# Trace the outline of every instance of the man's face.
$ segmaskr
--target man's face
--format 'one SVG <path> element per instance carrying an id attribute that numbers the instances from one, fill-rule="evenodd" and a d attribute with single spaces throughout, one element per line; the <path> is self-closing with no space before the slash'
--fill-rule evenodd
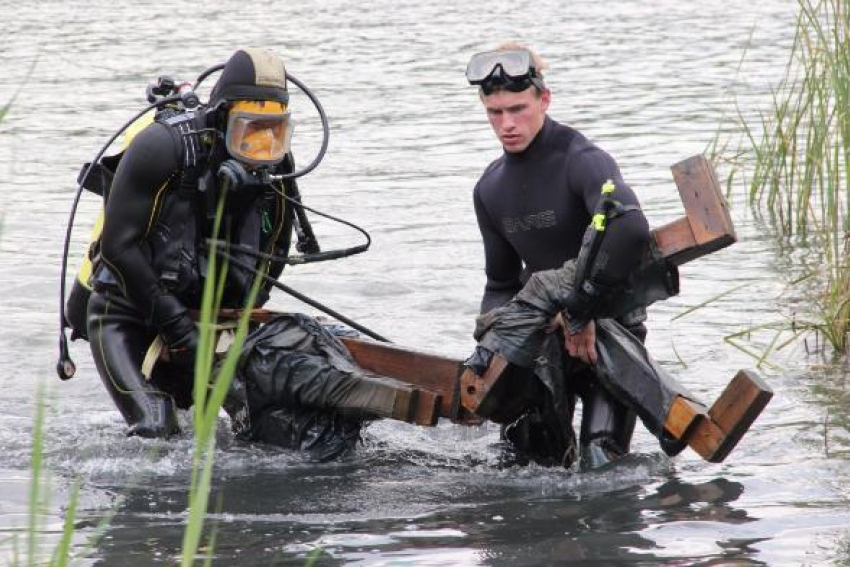
<path id="1" fill-rule="evenodd" d="M 518 93 L 507 91 L 501 91 L 482 97 L 489 121 L 496 135 L 507 153 L 519 153 L 525 150 L 540 130 L 544 122 L 551 98 L 550 91 L 544 91 L 538 98 L 536 89 L 532 87 Z"/>

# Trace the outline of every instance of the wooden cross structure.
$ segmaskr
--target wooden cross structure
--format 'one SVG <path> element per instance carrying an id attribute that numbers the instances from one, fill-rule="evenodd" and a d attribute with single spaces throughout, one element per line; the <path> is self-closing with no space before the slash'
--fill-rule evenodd
<path id="1" fill-rule="evenodd" d="M 478 424 L 502 402 L 500 396 L 511 389 L 504 386 L 510 375 L 508 362 L 497 352 L 486 371 L 480 376 L 464 366 L 462 361 L 391 344 L 352 338 L 341 338 L 359 367 L 379 376 L 394 392 L 393 396 L 383 398 L 382 407 L 374 409 L 376 414 L 423 426 L 435 426 L 441 417 L 462 424 Z M 665 421 L 665 431 L 677 439 L 682 440 L 708 462 L 722 462 L 737 444 L 773 396 L 771 388 L 754 372 L 740 369 L 711 407 L 695 402 L 680 385 L 673 383 L 682 394 L 675 397 Z M 736 243 L 736 234 L 713 167 L 703 156 L 698 155 L 673 165 L 671 169 L 685 209 L 685 216 L 652 230 L 652 239 L 662 257 L 678 266 Z M 259 309 L 252 312 L 252 319 L 262 322 L 276 316 L 275 312 Z"/>

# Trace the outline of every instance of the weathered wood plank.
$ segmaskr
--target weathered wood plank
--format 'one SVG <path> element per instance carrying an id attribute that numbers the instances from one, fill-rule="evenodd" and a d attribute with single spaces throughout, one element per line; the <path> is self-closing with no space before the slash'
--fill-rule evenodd
<path id="1" fill-rule="evenodd" d="M 710 462 L 719 462 L 723 459 L 716 459 L 720 448 L 725 438 L 724 432 L 709 418 L 703 418 L 698 421 L 687 439 L 688 446 L 692 449 L 704 459 Z"/>
<path id="2" fill-rule="evenodd" d="M 707 408 L 682 396 L 677 396 L 673 402 L 665 422 L 665 429 L 673 436 L 677 439 L 682 439 L 689 433 L 698 421 L 704 418 L 707 414 Z"/>
<path id="3" fill-rule="evenodd" d="M 418 389 L 418 400 L 414 414 L 413 423 L 423 426 L 436 426 L 441 415 L 442 399 L 442 395 L 426 389 Z"/>
<path id="4" fill-rule="evenodd" d="M 463 369 L 461 361 L 393 345 L 346 337 L 340 338 L 359 366 L 374 373 L 394 378 L 423 389 L 429 390 L 439 397 L 439 416 L 454 419 L 459 418 L 459 378 Z"/>
<path id="5" fill-rule="evenodd" d="M 654 230 L 653 235 L 657 245 L 663 256 L 676 265 L 680 265 L 728 246 L 736 242 L 737 238 L 730 214 L 712 165 L 703 155 L 696 155 L 670 167 L 685 210 L 685 217 Z"/>
<path id="6" fill-rule="evenodd" d="M 704 156 L 696 155 L 676 164 L 671 167 L 674 180 L 679 191 L 686 214 L 698 245 L 704 246 L 718 239 L 735 235 L 734 227 L 713 168 Z"/>
<path id="7" fill-rule="evenodd" d="M 657 248 L 662 256 L 670 260 L 690 258 L 692 254 L 698 247 L 689 222 L 688 217 L 683 217 L 671 222 L 651 231 L 652 238 L 654 238 Z M 682 261 L 678 263 L 674 261 L 678 266 L 685 261 Z"/>
<path id="8" fill-rule="evenodd" d="M 466 369 L 461 376 L 460 385 L 461 405 L 471 413 L 490 417 L 495 413 L 497 404 L 503 403 L 500 387 L 501 383 L 499 380 L 508 366 L 507 360 L 501 355 L 497 353 L 494 357 L 483 376 L 478 376 L 470 369 Z"/>
<path id="9" fill-rule="evenodd" d="M 773 391 L 758 375 L 753 372 L 741 369 L 727 386 L 721 395 L 709 410 L 708 415 L 725 434 L 722 442 L 709 460 L 713 462 L 720 462 L 729 454 L 766 406 L 773 396 Z"/>
<path id="10" fill-rule="evenodd" d="M 729 383 L 710 409 L 680 396 L 673 402 L 664 427 L 671 435 L 688 443 L 691 448 L 707 461 L 717 463 L 722 462 L 734 448 L 773 396 L 772 389 L 755 373 L 745 370 L 740 370 Z"/>

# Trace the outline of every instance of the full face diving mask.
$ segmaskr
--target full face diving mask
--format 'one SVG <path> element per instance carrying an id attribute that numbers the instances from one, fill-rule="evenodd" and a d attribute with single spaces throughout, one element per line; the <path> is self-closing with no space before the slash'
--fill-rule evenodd
<path id="1" fill-rule="evenodd" d="M 282 103 L 274 101 L 236 101 L 229 111 L 226 135 L 226 147 L 231 156 L 244 163 L 254 165 L 271 165 L 281 162 L 288 151 L 293 128 L 290 113 Z"/>

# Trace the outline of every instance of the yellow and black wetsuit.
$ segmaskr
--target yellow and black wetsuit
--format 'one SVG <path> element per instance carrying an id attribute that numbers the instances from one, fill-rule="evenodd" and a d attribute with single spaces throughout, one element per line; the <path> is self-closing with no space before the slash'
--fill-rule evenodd
<path id="1" fill-rule="evenodd" d="M 198 191 L 199 178 L 216 181 L 210 174 L 222 159 L 213 155 L 204 161 L 186 162 L 185 137 L 172 125 L 156 121 L 137 135 L 127 149 L 117 169 L 106 204 L 99 260 L 92 279 L 93 292 L 88 304 L 87 331 L 93 355 L 100 377 L 134 434 L 147 437 L 164 437 L 176 432 L 175 407 L 188 407 L 191 403 L 193 354 L 197 333 L 187 311 L 199 308 L 206 267 L 205 240 L 211 237 L 210 207 L 204 196 L 215 191 Z M 262 185 L 238 196 L 226 209 L 227 239 L 266 253 L 287 256 L 292 226 L 291 212 L 279 194 L 282 188 Z M 223 307 L 242 307 L 253 276 L 231 269 L 225 289 Z M 142 364 L 146 351 L 158 334 L 164 338 L 173 355 L 171 364 L 157 364 L 150 381 L 142 375 Z M 277 278 L 283 265 L 270 266 L 270 275 Z M 189 356 L 182 361 L 179 352 L 187 351 Z"/>

